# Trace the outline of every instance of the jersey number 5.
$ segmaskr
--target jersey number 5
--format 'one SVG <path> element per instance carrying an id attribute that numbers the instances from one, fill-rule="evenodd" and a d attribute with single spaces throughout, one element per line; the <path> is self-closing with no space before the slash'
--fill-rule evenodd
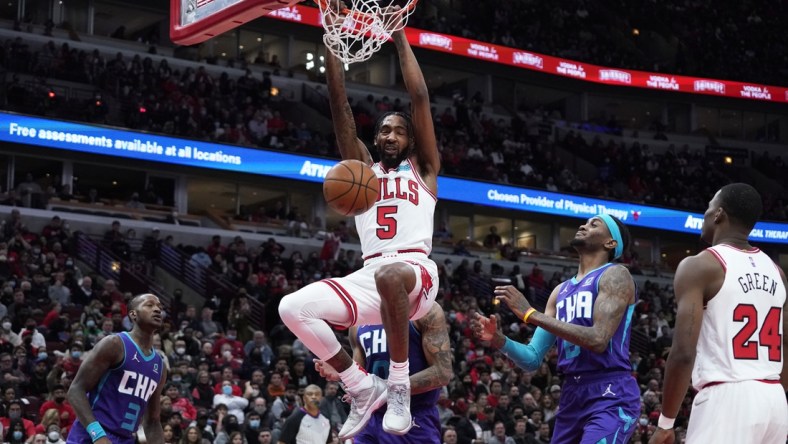
<path id="1" fill-rule="evenodd" d="M 733 310 L 733 322 L 746 322 L 739 332 L 734 336 L 732 342 L 734 359 L 755 360 L 759 359 L 759 346 L 766 347 L 769 361 L 780 362 L 782 355 L 781 347 L 782 339 L 779 331 L 781 310 L 778 306 L 770 308 L 760 327 L 758 325 L 758 313 L 756 307 L 750 304 L 740 304 Z M 758 340 L 749 340 L 758 331 Z"/>
<path id="2" fill-rule="evenodd" d="M 379 206 L 377 209 L 377 224 L 381 227 L 376 230 L 376 234 L 380 240 L 388 240 L 393 238 L 397 233 L 397 221 L 394 217 L 399 209 L 395 206 Z"/>

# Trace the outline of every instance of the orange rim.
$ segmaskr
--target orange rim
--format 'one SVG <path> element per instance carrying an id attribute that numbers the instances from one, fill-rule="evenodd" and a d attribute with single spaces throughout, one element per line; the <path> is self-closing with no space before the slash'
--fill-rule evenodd
<path id="1" fill-rule="evenodd" d="M 371 14 L 360 11 L 347 8 L 343 8 L 341 12 L 343 14 L 351 17 L 355 20 L 360 21 L 369 21 L 373 20 L 373 16 Z M 404 8 L 403 7 L 399 13 L 401 15 L 411 11 L 415 8 L 419 0 L 412 0 Z M 330 9 L 328 1 L 324 0 L 317 0 L 321 10 L 326 10 Z"/>

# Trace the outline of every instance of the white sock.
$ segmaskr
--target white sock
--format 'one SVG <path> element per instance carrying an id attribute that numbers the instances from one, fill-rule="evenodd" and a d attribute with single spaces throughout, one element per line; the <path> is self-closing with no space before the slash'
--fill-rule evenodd
<path id="1" fill-rule="evenodd" d="M 372 379 L 362 370 L 358 364 L 354 362 L 349 368 L 339 373 L 339 375 L 346 388 L 352 395 L 369 388 L 372 387 Z"/>
<path id="2" fill-rule="evenodd" d="M 399 363 L 390 360 L 389 374 L 388 381 L 392 384 L 409 384 L 409 362 L 407 359 L 405 362 Z"/>

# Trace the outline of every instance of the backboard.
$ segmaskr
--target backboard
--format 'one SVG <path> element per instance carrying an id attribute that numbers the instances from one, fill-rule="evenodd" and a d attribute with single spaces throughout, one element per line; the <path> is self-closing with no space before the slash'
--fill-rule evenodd
<path id="1" fill-rule="evenodd" d="M 200 43 L 211 38 L 282 7 L 298 4 L 300 0 L 171 0 L 170 15 L 170 37 L 174 43 L 182 45 L 190 45 Z"/>

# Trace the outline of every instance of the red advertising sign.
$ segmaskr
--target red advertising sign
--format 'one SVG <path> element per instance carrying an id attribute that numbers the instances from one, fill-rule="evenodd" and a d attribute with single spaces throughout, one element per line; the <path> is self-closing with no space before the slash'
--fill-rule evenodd
<path id="1" fill-rule="evenodd" d="M 413 46 L 438 51 L 487 62 L 491 62 L 603 84 L 718 96 L 783 103 L 788 103 L 788 87 L 768 86 L 735 81 L 719 80 L 606 67 L 529 52 L 513 48 L 412 28 L 405 28 L 407 39 Z M 267 17 L 321 27 L 321 15 L 317 8 L 295 5 L 271 12 Z"/>

